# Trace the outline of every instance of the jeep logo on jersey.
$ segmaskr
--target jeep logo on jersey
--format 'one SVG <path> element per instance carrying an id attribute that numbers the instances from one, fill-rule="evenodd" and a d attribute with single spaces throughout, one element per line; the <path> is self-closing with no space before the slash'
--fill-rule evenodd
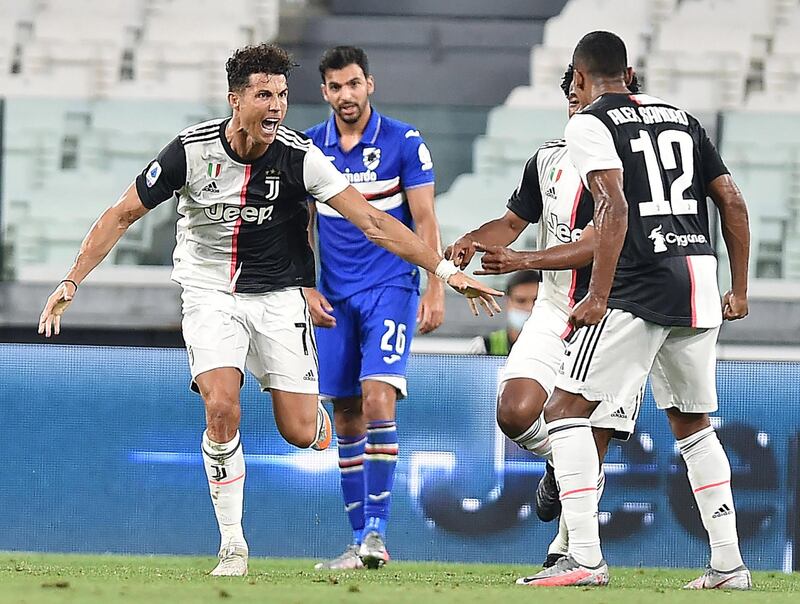
<path id="1" fill-rule="evenodd" d="M 266 221 L 271 221 L 274 205 L 260 207 L 252 206 L 233 206 L 218 203 L 204 209 L 204 212 L 209 219 L 214 222 L 233 222 L 241 218 L 242 222 L 254 223 L 259 225 Z"/>
<path id="2" fill-rule="evenodd" d="M 381 149 L 374 147 L 369 147 L 364 149 L 363 148 L 362 157 L 363 163 L 366 169 L 371 171 L 375 170 L 379 166 L 381 157 Z"/>
<path id="3" fill-rule="evenodd" d="M 266 188 L 265 199 L 268 201 L 273 201 L 278 198 L 280 189 L 280 172 L 276 170 L 267 170 L 265 177 L 265 184 Z"/>
<path id="4" fill-rule="evenodd" d="M 583 229 L 579 228 L 570 229 L 570 226 L 564 223 L 559 223 L 557 214 L 551 212 L 547 221 L 547 229 L 560 241 L 566 243 L 576 242 L 580 238 Z"/>
<path id="5" fill-rule="evenodd" d="M 696 244 L 706 244 L 708 241 L 704 234 L 688 233 L 690 234 L 678 234 L 671 232 L 662 235 L 662 224 L 650 231 L 648 238 L 652 240 L 654 245 L 654 253 L 660 253 L 668 251 L 667 244 L 681 247 L 685 247 Z"/>

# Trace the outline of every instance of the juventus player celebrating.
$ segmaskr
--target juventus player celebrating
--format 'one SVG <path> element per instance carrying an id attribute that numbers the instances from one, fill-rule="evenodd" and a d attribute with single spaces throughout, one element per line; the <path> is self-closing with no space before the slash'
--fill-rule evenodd
<path id="1" fill-rule="evenodd" d="M 744 200 L 706 133 L 694 117 L 664 101 L 644 95 L 631 95 L 625 85 L 630 78 L 624 42 L 610 32 L 591 32 L 579 41 L 573 56 L 576 95 L 586 107 L 567 124 L 566 137 L 570 155 L 595 201 L 594 261 L 588 295 L 573 309 L 570 320 L 578 329 L 570 343 L 556 383 L 557 387 L 545 410 L 557 479 L 561 490 L 562 512 L 569 532 L 569 555 L 529 580 L 529 586 L 604 585 L 610 578 L 601 550 L 598 530 L 596 484 L 599 469 L 588 418 L 601 401 L 626 406 L 652 370 L 651 382 L 657 405 L 666 411 L 688 470 L 689 480 L 712 548 L 709 570 L 684 587 L 691 589 L 749 589 L 752 581 L 739 553 L 729 462 L 707 416 L 718 408 L 715 386 L 715 345 L 721 319 L 740 319 L 747 314 L 748 219 Z M 722 229 L 731 262 L 732 290 L 724 295 L 721 309 L 716 282 L 716 261 L 710 239 L 706 196 L 710 196 L 720 211 Z"/>
<path id="2" fill-rule="evenodd" d="M 239 392 L 246 367 L 264 389 L 271 392 L 276 425 L 284 438 L 296 447 L 325 449 L 331 441 L 330 418 L 318 402 L 317 357 L 311 318 L 301 288 L 314 286 L 314 262 L 306 232 L 308 217 L 306 199 L 310 195 L 332 207 L 361 229 L 372 241 L 435 274 L 469 298 L 474 313 L 476 296 L 490 314 L 499 309 L 491 294 L 500 294 L 459 272 L 396 219 L 371 207 L 306 136 L 281 125 L 287 110 L 287 78 L 294 64 L 288 54 L 278 46 L 265 44 L 238 49 L 226 64 L 232 117 L 213 120 L 185 129 L 136 178 L 115 205 L 105 211 L 91 228 L 70 271 L 48 299 L 40 318 L 39 332 L 49 336 L 60 332 L 60 320 L 82 280 L 102 261 L 131 224 L 178 191 L 178 220 L 173 279 L 183 286 L 183 335 L 187 345 L 193 387 L 205 401 L 207 427 L 202 439 L 202 455 L 221 536 L 220 561 L 211 575 L 242 576 L 247 573 L 248 548 L 241 527 L 245 465 L 239 433 Z"/>
<path id="3" fill-rule="evenodd" d="M 552 393 L 565 348 L 565 340 L 573 330 L 568 321 L 571 308 L 586 291 L 593 251 L 592 226 L 593 201 L 569 158 L 564 139 L 544 143 L 526 163 L 521 182 L 508 201 L 508 209 L 503 217 L 489 222 L 462 237 L 445 252 L 463 269 L 469 263 L 476 251 L 483 252 L 481 274 L 499 274 L 528 269 L 543 269 L 543 278 L 536 304 L 509 356 L 503 371 L 497 405 L 497 421 L 502 431 L 521 447 L 547 460 L 546 471 L 537 491 L 536 514 L 544 521 L 553 520 L 560 512 L 559 494 L 553 473 L 551 450 L 542 411 L 546 400 Z M 632 408 L 620 414 L 619 406 L 603 405 L 592 414 L 591 421 L 599 457 L 603 460 L 612 436 L 627 439 L 634 430 L 639 398 L 638 393 Z M 539 223 L 538 252 L 518 252 L 504 247 L 516 240 L 529 223 Z M 548 568 L 567 553 L 566 528 L 562 520 L 557 538 L 550 545 L 544 567 Z M 573 69 L 571 65 L 563 76 L 562 89 L 568 101 L 568 114 L 571 119 L 580 106 L 572 87 Z M 602 491 L 605 478 L 601 475 L 598 481 L 598 499 Z M 638 84 L 633 80 L 629 89 L 638 93 Z"/>

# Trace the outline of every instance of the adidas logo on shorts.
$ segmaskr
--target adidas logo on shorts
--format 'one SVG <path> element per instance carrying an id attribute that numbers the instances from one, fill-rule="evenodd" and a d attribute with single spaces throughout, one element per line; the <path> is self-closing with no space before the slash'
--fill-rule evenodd
<path id="1" fill-rule="evenodd" d="M 219 191 L 215 181 L 213 181 L 201 189 L 201 192 L 203 192 L 218 193 Z"/>
<path id="2" fill-rule="evenodd" d="M 732 514 L 733 512 L 727 504 L 723 504 L 712 516 L 713 519 L 718 518 Z"/>
<path id="3" fill-rule="evenodd" d="M 303 379 L 306 381 L 315 381 L 316 379 L 313 370 L 309 370 L 305 375 Z"/>
<path id="4" fill-rule="evenodd" d="M 621 406 L 620 408 L 613 412 L 613 413 L 609 416 L 613 418 L 628 419 L 628 417 L 625 411 Z"/>

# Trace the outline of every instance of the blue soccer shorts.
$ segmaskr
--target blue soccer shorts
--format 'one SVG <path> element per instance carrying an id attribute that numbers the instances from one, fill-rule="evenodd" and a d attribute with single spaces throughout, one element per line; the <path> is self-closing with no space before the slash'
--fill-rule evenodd
<path id="1" fill-rule="evenodd" d="M 414 290 L 392 286 L 385 286 L 362 291 L 343 300 L 331 303 L 337 324 L 335 328 L 315 328 L 319 357 L 320 395 L 325 398 L 337 398 L 361 396 L 361 382 L 366 379 L 381 381 L 396 387 L 399 399 L 407 396 L 406 369 L 411 342 L 415 327 L 420 293 Z"/>

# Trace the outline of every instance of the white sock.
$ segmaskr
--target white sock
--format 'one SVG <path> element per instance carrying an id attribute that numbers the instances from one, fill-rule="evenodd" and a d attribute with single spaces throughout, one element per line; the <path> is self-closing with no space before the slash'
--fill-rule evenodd
<path id="1" fill-rule="evenodd" d="M 568 531 L 563 512 L 559 517 L 558 532 L 548 548 L 548 555 L 551 554 L 567 555 L 568 551 Z"/>
<path id="2" fill-rule="evenodd" d="M 589 567 L 596 567 L 603 559 L 600 545 L 597 512 L 597 486 L 599 471 L 599 462 L 589 420 L 584 418 L 566 418 L 547 423 L 552 451 L 556 477 L 560 489 L 563 517 L 568 529 L 569 552 L 579 564 Z"/>
<path id="3" fill-rule="evenodd" d="M 733 570 L 743 564 L 739 548 L 734 505 L 730 483 L 731 473 L 729 462 L 713 428 L 709 426 L 677 442 L 687 467 L 689 481 L 696 500 L 703 524 L 708 533 L 711 549 L 711 568 L 723 572 Z"/>
<path id="4" fill-rule="evenodd" d="M 549 461 L 552 461 L 552 451 L 548 434 L 547 427 L 542 413 L 533 423 L 528 429 L 518 436 L 512 439 L 516 443 L 521 447 Z"/>
<path id="5" fill-rule="evenodd" d="M 207 432 L 204 432 L 202 442 L 202 455 L 210 490 L 211 497 L 221 536 L 221 550 L 232 543 L 246 545 L 242 528 L 243 499 L 245 476 L 245 462 L 238 431 L 229 443 L 217 443 L 209 439 Z"/>
<path id="6" fill-rule="evenodd" d="M 559 518 L 558 532 L 548 548 L 548 554 L 555 554 L 566 555 L 569 549 L 568 532 L 563 512 Z M 605 481 L 605 475 L 602 469 L 601 469 L 597 485 L 597 492 L 598 504 L 604 491 Z"/>

